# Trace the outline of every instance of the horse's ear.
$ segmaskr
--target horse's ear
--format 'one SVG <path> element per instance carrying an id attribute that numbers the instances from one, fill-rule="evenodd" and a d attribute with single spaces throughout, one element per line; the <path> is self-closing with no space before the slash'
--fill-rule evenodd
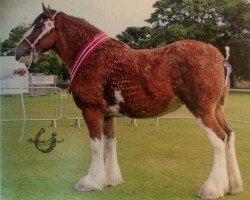
<path id="1" fill-rule="evenodd" d="M 45 7 L 43 3 L 42 2 L 42 6 L 44 14 L 49 18 L 53 17 L 52 16 L 51 9 L 49 5 L 48 6 L 47 8 Z"/>

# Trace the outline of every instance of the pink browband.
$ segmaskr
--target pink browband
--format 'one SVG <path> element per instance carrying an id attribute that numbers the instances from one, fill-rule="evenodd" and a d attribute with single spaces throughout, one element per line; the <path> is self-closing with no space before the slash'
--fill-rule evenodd
<path id="1" fill-rule="evenodd" d="M 77 72 L 83 63 L 96 51 L 98 47 L 99 47 L 106 42 L 109 38 L 110 37 L 103 32 L 100 32 L 97 34 L 92 38 L 85 44 L 83 46 L 81 50 L 78 54 L 72 67 L 70 73 L 70 81 L 72 82 Z"/>

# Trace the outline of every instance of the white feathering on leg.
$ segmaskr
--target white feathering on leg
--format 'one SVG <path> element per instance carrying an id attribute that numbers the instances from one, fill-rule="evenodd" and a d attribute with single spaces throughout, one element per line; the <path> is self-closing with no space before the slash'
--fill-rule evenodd
<path id="1" fill-rule="evenodd" d="M 198 119 L 198 121 L 201 126 L 206 133 L 213 148 L 214 152 L 214 160 L 213 167 L 208 179 L 207 180 L 203 185 L 200 190 L 199 189 L 198 196 L 202 199 L 215 199 L 221 197 L 223 197 L 229 190 L 229 182 L 228 178 L 227 167 L 225 151 L 225 142 L 224 142 L 219 138 L 217 136 L 210 128 L 204 126 L 201 119 Z"/>
<path id="2" fill-rule="evenodd" d="M 226 153 L 227 165 L 229 180 L 230 187 L 229 190 L 230 193 L 233 194 L 241 192 L 243 189 L 242 180 L 236 156 L 235 147 L 235 136 L 234 132 L 232 132 L 227 145 L 226 146 Z"/>
<path id="3" fill-rule="evenodd" d="M 92 151 L 92 162 L 87 176 L 81 178 L 77 183 L 75 187 L 76 190 L 81 191 L 100 190 L 104 188 L 107 184 L 106 174 L 104 164 L 104 142 L 103 137 L 102 135 L 101 139 L 95 138 L 94 140 L 90 138 L 90 143 Z"/>
<path id="4" fill-rule="evenodd" d="M 122 183 L 123 181 L 119 166 L 117 158 L 116 143 L 116 139 L 114 138 L 106 138 L 106 136 L 104 140 L 105 142 L 105 150 L 106 158 L 105 167 L 107 179 L 107 184 L 111 186 L 115 186 Z"/>

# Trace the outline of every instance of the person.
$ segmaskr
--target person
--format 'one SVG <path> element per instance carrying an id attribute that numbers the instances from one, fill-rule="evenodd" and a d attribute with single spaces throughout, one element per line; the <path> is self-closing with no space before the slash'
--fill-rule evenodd
<path id="1" fill-rule="evenodd" d="M 24 76 L 22 75 L 26 74 L 27 70 L 23 68 L 17 68 L 19 69 L 14 69 L 14 74 L 19 74 L 17 75 Z"/>
<path id="2" fill-rule="evenodd" d="M 17 74 L 18 75 L 22 76 L 26 74 L 28 72 L 26 68 L 17 68 L 13 70 L 6 70 L 8 71 L 3 70 L 5 71 L 2 70 L 0 74 L 1 74 L 1 79 L 5 79 L 10 78 Z"/>

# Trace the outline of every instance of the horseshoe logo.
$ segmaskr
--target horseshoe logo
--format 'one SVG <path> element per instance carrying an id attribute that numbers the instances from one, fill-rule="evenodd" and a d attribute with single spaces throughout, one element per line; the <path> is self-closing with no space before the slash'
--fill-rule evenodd
<path id="1" fill-rule="evenodd" d="M 54 132 L 52 133 L 50 138 L 46 139 L 42 139 L 40 138 L 43 133 L 45 133 L 45 129 L 43 128 L 41 128 L 39 132 L 38 132 L 34 138 L 34 139 L 31 138 L 27 140 L 30 143 L 34 143 L 35 147 L 40 151 L 44 153 L 48 153 L 52 151 L 56 146 L 57 143 L 61 143 L 61 145 L 64 141 L 64 138 L 59 140 L 55 137 L 57 137 L 57 133 Z"/>
<path id="2" fill-rule="evenodd" d="M 40 151 L 44 153 L 48 153 L 52 151 L 55 148 L 56 144 L 56 137 L 57 135 L 54 131 L 51 136 L 52 136 L 51 138 L 46 141 L 49 145 L 50 142 L 50 146 L 47 147 L 49 148 L 43 148 L 39 147 L 40 145 L 39 146 L 40 141 L 39 139 L 41 135 L 45 132 L 45 129 L 43 128 L 42 127 L 36 136 L 34 142 L 36 148 Z"/>

